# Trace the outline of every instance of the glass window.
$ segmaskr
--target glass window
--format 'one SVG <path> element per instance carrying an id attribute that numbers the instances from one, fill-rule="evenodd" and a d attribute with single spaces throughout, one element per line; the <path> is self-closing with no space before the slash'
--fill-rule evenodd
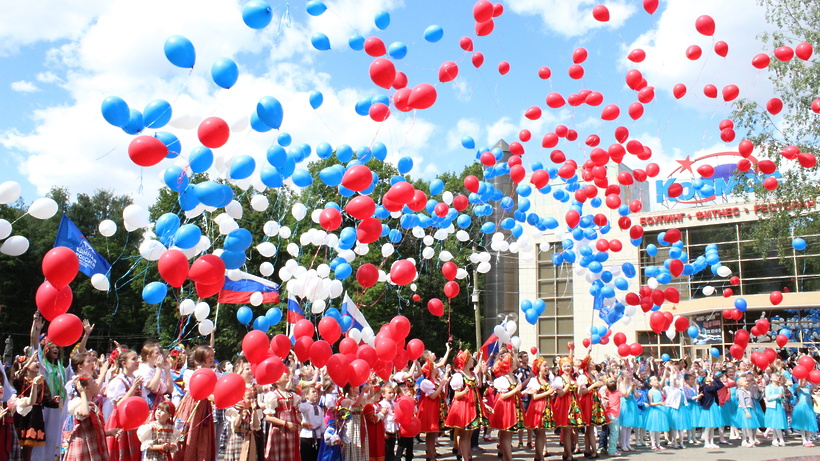
<path id="1" fill-rule="evenodd" d="M 573 274 L 569 265 L 555 267 L 552 262 L 552 255 L 557 251 L 562 251 L 560 244 L 555 244 L 547 251 L 538 251 L 538 296 L 546 302 L 546 308 L 538 323 L 538 341 L 542 354 L 555 355 L 566 353 L 558 349 L 565 349 L 565 343 L 573 339 L 574 327 L 574 319 L 572 315 L 572 306 Z"/>

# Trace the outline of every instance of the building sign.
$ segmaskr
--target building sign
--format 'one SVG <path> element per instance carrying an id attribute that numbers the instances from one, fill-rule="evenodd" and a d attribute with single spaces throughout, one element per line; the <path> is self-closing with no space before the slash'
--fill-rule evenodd
<path id="1" fill-rule="evenodd" d="M 693 345 L 702 345 L 719 344 L 723 343 L 722 330 L 722 316 L 717 313 L 713 314 L 696 315 L 691 317 L 691 323 L 699 328 L 699 336 L 693 339 Z"/>
<path id="2" fill-rule="evenodd" d="M 763 203 L 752 205 L 747 205 L 734 207 L 716 208 L 701 210 L 694 209 L 687 212 L 680 212 L 641 217 L 640 222 L 641 226 L 647 226 L 669 224 L 684 223 L 694 221 L 702 222 L 709 221 L 722 221 L 731 220 L 746 215 L 753 214 L 757 215 L 782 211 L 809 209 L 814 209 L 816 205 L 815 199 L 804 199 L 787 202 Z"/>
<path id="3" fill-rule="evenodd" d="M 718 197 L 728 197 L 734 192 L 739 183 L 739 179 L 735 174 L 737 167 L 737 162 L 742 156 L 737 152 L 719 152 L 692 159 L 688 156 L 682 160 L 676 160 L 680 165 L 667 178 L 656 181 L 656 199 L 658 203 L 672 202 L 688 204 L 699 204 L 716 201 Z M 714 171 L 710 177 L 701 177 L 695 172 L 699 166 L 708 164 L 710 165 L 716 160 L 723 163 L 713 166 Z M 669 197 L 669 188 L 674 184 L 678 184 L 683 187 L 683 192 L 677 197 Z M 698 177 L 690 181 L 678 181 L 677 176 L 685 172 Z M 743 179 L 751 181 L 761 181 L 757 174 L 747 173 Z M 751 155 L 748 159 L 756 166 L 757 160 Z M 773 176 L 780 178 L 779 172 L 775 172 Z"/>

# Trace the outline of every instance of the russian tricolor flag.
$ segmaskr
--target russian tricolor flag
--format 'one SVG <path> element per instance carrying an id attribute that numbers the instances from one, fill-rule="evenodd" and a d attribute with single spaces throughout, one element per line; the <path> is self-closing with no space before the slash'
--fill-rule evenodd
<path id="1" fill-rule="evenodd" d="M 344 315 L 349 315 L 352 320 L 351 328 L 355 328 L 361 331 L 365 328 L 371 328 L 364 316 L 346 292 L 345 293 L 340 311 Z"/>
<path id="2" fill-rule="evenodd" d="M 290 296 L 288 297 L 287 318 L 286 316 L 287 323 L 295 323 L 300 320 L 305 319 L 304 313 L 298 301 L 294 297 Z"/>
<path id="3" fill-rule="evenodd" d="M 479 360 L 488 360 L 492 355 L 497 353 L 500 349 L 499 338 L 493 333 L 482 346 L 479 350 Z M 490 365 L 492 363 L 487 363 Z"/>
<path id="4" fill-rule="evenodd" d="M 234 281 L 226 277 L 225 282 L 218 296 L 218 302 L 226 304 L 245 304 L 250 302 L 251 295 L 256 292 L 261 292 L 263 296 L 263 303 L 279 303 L 279 284 L 262 279 L 266 283 L 256 280 L 246 279 Z"/>

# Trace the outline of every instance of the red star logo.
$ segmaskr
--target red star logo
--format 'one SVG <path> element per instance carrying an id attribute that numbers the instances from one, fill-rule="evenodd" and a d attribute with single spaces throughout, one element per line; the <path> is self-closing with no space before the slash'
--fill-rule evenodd
<path id="1" fill-rule="evenodd" d="M 687 155 L 687 157 L 683 160 L 676 160 L 681 166 L 680 168 L 682 172 L 686 170 L 693 174 L 692 165 L 695 162 L 689 158 L 691 157 Z"/>

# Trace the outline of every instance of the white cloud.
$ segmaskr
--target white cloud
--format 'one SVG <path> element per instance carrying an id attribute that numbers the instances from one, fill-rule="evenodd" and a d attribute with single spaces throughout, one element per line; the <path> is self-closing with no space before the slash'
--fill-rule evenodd
<path id="1" fill-rule="evenodd" d="M 376 29 L 374 21 L 376 13 L 382 10 L 390 11 L 404 5 L 402 0 L 337 0 L 325 2 L 327 9 L 325 13 L 317 17 L 309 17 L 308 26 L 311 35 L 315 32 L 321 32 L 328 36 L 331 44 L 331 49 L 349 49 L 348 42 L 349 38 L 358 33 L 367 38 L 368 33 Z M 390 42 L 384 45 L 389 46 Z"/>
<path id="2" fill-rule="evenodd" d="M 29 93 L 36 92 L 40 90 L 33 82 L 22 80 L 19 81 L 11 82 L 10 86 L 13 91 L 21 93 Z"/>
<path id="3" fill-rule="evenodd" d="M 36 80 L 42 83 L 56 83 L 62 81 L 57 75 L 50 71 L 48 72 L 41 72 L 36 75 Z"/>
<path id="4" fill-rule="evenodd" d="M 587 35 L 592 29 L 603 28 L 618 29 L 638 10 L 631 4 L 624 1 L 607 1 L 601 2 L 594 0 L 509 0 L 507 4 L 513 12 L 524 15 L 538 15 L 549 29 L 561 35 L 568 37 L 577 37 Z M 604 4 L 610 12 L 610 21 L 603 23 L 593 19 L 592 10 L 596 4 Z"/>
<path id="5" fill-rule="evenodd" d="M 457 121 L 455 127 L 448 131 L 446 137 L 446 149 L 451 151 L 461 149 L 463 148 L 461 141 L 464 136 L 471 136 L 474 140 L 478 138 L 481 132 L 481 128 L 478 122 L 474 119 L 468 119 L 464 118 Z"/>
<path id="6" fill-rule="evenodd" d="M 80 37 L 93 22 L 96 16 L 107 5 L 117 3 L 104 0 L 87 0 L 68 4 L 64 1 L 54 0 L 43 0 L 35 2 L 8 2 L 3 5 L 3 13 L 0 17 L 0 56 L 5 56 L 16 53 L 21 46 L 28 45 L 41 41 L 54 41 L 64 39 L 72 40 Z M 157 10 L 149 12 L 155 17 Z M 134 4 L 133 9 L 139 9 L 139 5 Z"/>
<path id="7" fill-rule="evenodd" d="M 740 90 L 740 97 L 762 100 L 771 97 L 772 88 L 766 72 L 754 68 L 751 64 L 752 56 L 766 51 L 755 36 L 769 27 L 765 20 L 765 9 L 757 3 L 744 0 L 729 0 L 717 2 L 706 0 L 690 0 L 664 3 L 665 9 L 659 15 L 656 26 L 640 36 L 624 50 L 621 70 L 635 68 L 642 71 L 650 85 L 670 93 L 675 84 L 682 83 L 687 86 L 687 93 L 680 103 L 710 111 L 732 104 L 724 102 L 720 94 L 717 99 L 706 98 L 703 94 L 704 84 L 715 84 L 719 91 L 727 84 L 736 84 Z M 715 21 L 716 31 L 713 37 L 705 37 L 695 30 L 695 19 L 702 15 L 710 15 Z M 638 47 L 646 52 L 646 60 L 637 64 L 625 59 L 628 52 Z M 699 45 L 703 51 L 702 58 L 692 62 L 684 56 L 689 45 Z M 729 50 L 726 58 L 718 56 L 713 49 L 716 41 L 726 41 Z"/>

